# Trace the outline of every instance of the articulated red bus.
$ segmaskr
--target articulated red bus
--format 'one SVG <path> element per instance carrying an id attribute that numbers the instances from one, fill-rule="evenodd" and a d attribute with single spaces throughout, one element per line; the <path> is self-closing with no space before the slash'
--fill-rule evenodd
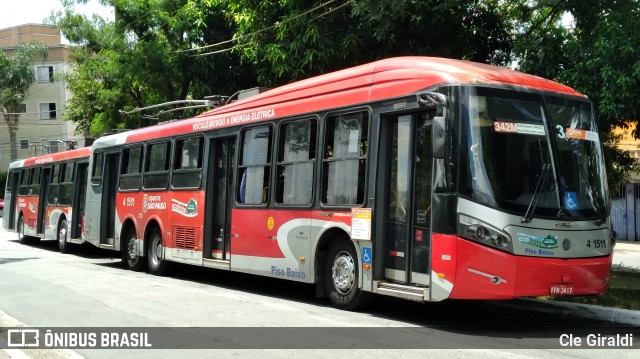
<path id="1" fill-rule="evenodd" d="M 44 155 L 14 162 L 10 164 L 7 178 L 5 197 L 5 212 L 4 229 L 18 232 L 19 243 L 24 243 L 32 240 L 49 239 L 56 239 L 61 252 L 66 252 L 69 248 L 68 243 L 81 243 L 82 227 L 87 181 L 87 170 L 91 151 L 89 147 Z"/>
<path id="2" fill-rule="evenodd" d="M 584 96 L 561 84 L 507 69 L 463 61 L 436 58 L 408 57 L 384 60 L 300 81 L 222 106 L 194 118 L 103 137 L 93 142 L 83 238 L 99 247 L 120 251 L 129 268 L 163 275 L 172 262 L 176 262 L 311 283 L 339 309 L 356 309 L 374 293 L 419 301 L 436 301 L 446 299 L 497 299 L 554 294 L 569 295 L 601 294 L 607 289 L 612 257 L 612 230 L 607 207 L 608 195 L 602 148 L 591 102 Z"/>

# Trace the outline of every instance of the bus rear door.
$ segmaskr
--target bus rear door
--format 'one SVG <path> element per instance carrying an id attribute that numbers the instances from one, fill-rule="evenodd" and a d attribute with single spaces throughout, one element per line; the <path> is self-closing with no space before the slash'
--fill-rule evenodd
<path id="1" fill-rule="evenodd" d="M 47 203 L 49 194 L 48 194 L 51 175 L 51 168 L 46 168 L 46 167 L 42 169 L 42 174 L 40 178 L 40 190 L 39 195 L 40 199 L 38 203 L 37 226 L 37 235 L 44 235 L 44 231 L 47 220 Z"/>
<path id="2" fill-rule="evenodd" d="M 235 154 L 235 138 L 225 138 L 223 139 L 212 139 L 210 145 L 210 158 L 206 200 L 206 219 L 212 218 L 212 221 L 207 220 L 205 224 L 205 239 L 203 247 L 203 258 L 213 260 L 229 261 L 231 240 L 230 234 L 231 220 L 231 206 L 233 202 L 233 169 Z"/>
<path id="3" fill-rule="evenodd" d="M 13 170 L 10 175 L 7 181 L 11 181 L 12 185 L 11 190 L 11 197 L 7 199 L 7 201 L 5 204 L 5 214 L 8 208 L 8 217 L 6 220 L 9 220 L 7 228 L 10 229 L 15 229 L 16 217 L 17 203 L 18 191 L 20 183 L 20 178 L 21 170 Z"/>
<path id="4" fill-rule="evenodd" d="M 74 179 L 74 188 L 72 209 L 73 207 L 72 216 L 72 223 L 71 238 L 76 239 L 81 238 L 82 232 L 82 219 L 84 215 L 85 207 L 86 190 L 88 174 L 88 163 L 84 162 L 85 163 L 78 163 L 76 170 L 76 175 Z"/>

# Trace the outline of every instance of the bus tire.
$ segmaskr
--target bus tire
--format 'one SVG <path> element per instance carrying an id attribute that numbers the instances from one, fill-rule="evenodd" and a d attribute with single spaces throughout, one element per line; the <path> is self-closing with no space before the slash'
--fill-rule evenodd
<path id="1" fill-rule="evenodd" d="M 59 224 L 58 227 L 57 232 L 57 236 L 58 248 L 61 253 L 68 253 L 70 248 L 70 243 L 67 242 L 68 238 L 68 227 L 66 219 L 62 219 Z"/>
<path id="2" fill-rule="evenodd" d="M 29 237 L 24 234 L 24 226 L 25 226 L 24 222 L 24 218 L 21 214 L 18 219 L 17 228 L 16 233 L 17 231 L 18 237 L 18 242 L 21 244 L 27 244 L 29 241 Z"/>
<path id="3" fill-rule="evenodd" d="M 371 299 L 371 293 L 364 292 L 358 287 L 359 279 L 359 268 L 357 256 L 354 247 L 346 237 L 335 241 L 331 246 L 326 257 L 325 272 L 324 276 L 326 293 L 332 303 L 336 308 L 344 310 L 356 310 L 361 309 L 369 303 Z"/>
<path id="4" fill-rule="evenodd" d="M 163 253 L 164 249 L 161 234 L 158 228 L 153 228 L 149 236 L 147 257 L 148 259 L 148 265 L 150 273 L 156 275 L 161 276 L 167 274 L 169 266 L 169 264 L 163 257 Z"/>
<path id="5" fill-rule="evenodd" d="M 138 246 L 138 237 L 137 239 L 135 228 L 131 227 L 128 230 L 123 243 L 125 247 L 121 249 L 122 251 L 122 259 L 129 269 L 135 271 L 143 271 L 145 268 L 145 262 L 143 258 L 139 255 Z"/>

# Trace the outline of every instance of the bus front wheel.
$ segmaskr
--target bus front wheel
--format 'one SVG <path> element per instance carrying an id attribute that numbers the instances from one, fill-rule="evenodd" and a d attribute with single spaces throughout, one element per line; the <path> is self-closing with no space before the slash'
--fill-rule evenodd
<path id="1" fill-rule="evenodd" d="M 346 310 L 355 310 L 360 309 L 369 303 L 371 298 L 371 294 L 363 292 L 358 286 L 359 280 L 359 268 L 357 256 L 353 245 L 346 238 L 337 241 L 332 244 L 328 253 L 324 276 L 326 293 L 332 303 L 336 308 Z"/>

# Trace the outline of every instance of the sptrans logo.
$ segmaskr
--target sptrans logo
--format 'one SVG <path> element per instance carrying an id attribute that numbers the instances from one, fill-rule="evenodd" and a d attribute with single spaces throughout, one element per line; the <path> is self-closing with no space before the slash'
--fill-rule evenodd
<path id="1" fill-rule="evenodd" d="M 186 203 L 182 202 L 172 198 L 172 202 L 171 210 L 182 215 L 186 217 L 194 217 L 198 215 L 197 209 L 198 211 L 197 201 L 192 198 Z"/>

